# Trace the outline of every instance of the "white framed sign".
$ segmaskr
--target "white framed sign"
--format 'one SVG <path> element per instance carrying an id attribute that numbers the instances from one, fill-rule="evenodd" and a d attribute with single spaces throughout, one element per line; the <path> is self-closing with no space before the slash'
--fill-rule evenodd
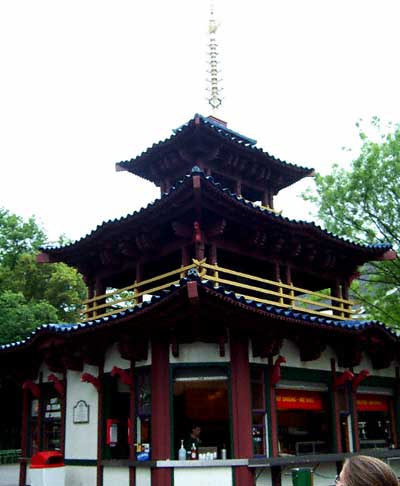
<path id="1" fill-rule="evenodd" d="M 75 405 L 73 408 L 73 424 L 89 423 L 89 414 L 90 408 L 88 404 L 83 400 L 79 400 Z"/>

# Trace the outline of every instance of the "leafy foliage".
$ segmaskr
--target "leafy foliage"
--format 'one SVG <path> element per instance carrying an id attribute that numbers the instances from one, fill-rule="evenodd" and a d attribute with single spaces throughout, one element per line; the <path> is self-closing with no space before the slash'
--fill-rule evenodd
<path id="1" fill-rule="evenodd" d="M 0 294 L 0 343 L 6 343 L 24 339 L 29 333 L 33 329 L 43 323 L 53 322 L 57 322 L 57 311 L 54 306 L 47 302 L 29 302 L 22 293 L 17 293 L 10 291 L 5 291 Z"/>
<path id="2" fill-rule="evenodd" d="M 31 330 L 42 324 L 52 322 L 75 322 L 79 317 L 80 303 L 86 296 L 86 288 L 80 275 L 72 268 L 62 263 L 52 264 L 38 264 L 35 259 L 40 246 L 46 242 L 46 236 L 33 217 L 26 221 L 6 210 L 0 208 L 0 344 L 24 338 Z"/>
<path id="3" fill-rule="evenodd" d="M 24 253 L 32 253 L 38 250 L 40 246 L 44 244 L 46 240 L 45 232 L 39 227 L 34 218 L 31 218 L 27 221 L 3 208 L 0 208 L 0 263 L 12 269 L 16 263 L 18 256 Z"/>
<path id="4" fill-rule="evenodd" d="M 351 167 L 347 170 L 334 165 L 331 174 L 324 176 L 316 174 L 316 191 L 304 194 L 303 198 L 318 205 L 317 215 L 328 230 L 338 235 L 348 237 L 355 241 L 365 243 L 390 242 L 398 252 L 400 244 L 400 125 L 390 126 L 388 133 L 382 134 L 379 120 L 375 118 L 372 122 L 372 126 L 379 139 L 373 139 L 360 129 L 360 136 L 362 143 L 360 154 L 351 162 Z M 352 285 L 352 291 L 364 304 L 366 318 L 377 319 L 400 329 L 400 263 L 397 259 L 392 261 L 370 262 L 361 269 L 360 279 Z"/>

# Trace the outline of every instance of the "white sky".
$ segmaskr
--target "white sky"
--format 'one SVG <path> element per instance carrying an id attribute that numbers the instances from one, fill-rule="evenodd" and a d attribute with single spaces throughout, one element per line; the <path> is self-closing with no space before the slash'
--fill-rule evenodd
<path id="1" fill-rule="evenodd" d="M 158 189 L 128 173 L 115 173 L 114 162 L 133 158 L 154 143 L 169 136 L 172 129 L 186 122 L 197 112 L 207 115 L 211 113 L 205 101 L 205 69 L 209 0 L 67 0 L 0 0 L 0 205 L 25 217 L 35 214 L 53 240 L 63 233 L 74 239 L 80 238 L 103 221 L 128 214 L 158 197 Z M 359 147 L 355 121 L 378 115 L 384 120 L 400 121 L 399 80 L 400 4 L 398 0 L 215 0 L 217 18 L 222 22 L 218 34 L 225 101 L 220 115 L 231 128 L 257 140 L 260 147 L 279 158 L 326 173 L 333 162 L 348 163 L 351 157 L 342 147 Z M 299 184 L 282 194 L 277 204 L 288 217 L 308 218 L 307 207 L 295 196 L 305 185 Z"/>

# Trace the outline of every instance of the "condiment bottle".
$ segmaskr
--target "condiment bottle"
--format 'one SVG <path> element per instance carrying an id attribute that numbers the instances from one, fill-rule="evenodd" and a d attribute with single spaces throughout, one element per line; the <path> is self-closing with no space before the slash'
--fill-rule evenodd
<path id="1" fill-rule="evenodd" d="M 222 449 L 221 450 L 221 458 L 222 460 L 226 460 L 227 458 L 227 452 L 225 444 L 224 444 Z"/>
<path id="2" fill-rule="evenodd" d="M 191 453 L 190 456 L 191 460 L 196 460 L 198 457 L 197 453 L 197 449 L 195 443 L 192 443 Z"/>
<path id="3" fill-rule="evenodd" d="M 184 442 L 185 441 L 181 440 L 181 446 L 178 452 L 178 459 L 181 460 L 186 460 L 186 449 L 184 447 Z"/>

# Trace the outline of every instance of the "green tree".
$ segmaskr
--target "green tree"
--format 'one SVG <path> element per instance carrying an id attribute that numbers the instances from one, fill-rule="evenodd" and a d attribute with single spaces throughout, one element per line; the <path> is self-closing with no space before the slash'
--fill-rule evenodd
<path id="1" fill-rule="evenodd" d="M 317 216 L 323 223 L 326 229 L 340 236 L 348 237 L 353 241 L 370 244 L 375 243 L 390 243 L 397 252 L 400 246 L 400 125 L 390 126 L 387 133 L 382 133 L 379 120 L 375 118 L 371 123 L 375 137 L 368 136 L 358 125 L 362 144 L 359 155 L 353 160 L 348 171 L 334 164 L 331 174 L 324 176 L 317 174 L 315 179 L 316 189 L 303 194 L 304 199 L 315 203 L 318 209 Z M 352 286 L 353 293 L 363 304 L 365 311 L 364 317 L 382 321 L 392 326 L 400 328 L 400 263 L 398 259 L 390 261 L 371 262 L 363 266 L 360 277 Z"/>
<path id="2" fill-rule="evenodd" d="M 44 232 L 36 222 L 34 218 L 30 218 L 27 222 L 6 210 L 0 208 L 0 344 L 22 338 L 39 325 L 51 322 L 74 322 L 78 321 L 82 301 L 86 296 L 86 288 L 80 275 L 76 270 L 62 263 L 52 264 L 38 264 L 35 259 L 39 249 L 46 241 L 46 236 Z"/>
<path id="3" fill-rule="evenodd" d="M 46 240 L 46 236 L 44 232 L 37 223 L 33 217 L 29 218 L 28 221 L 24 221 L 21 217 L 14 214 L 3 208 L 0 208 L 0 264 L 13 268 L 16 263 L 18 256 L 24 253 L 33 253 L 38 251 L 39 247 L 44 244 Z"/>
<path id="4" fill-rule="evenodd" d="M 52 305 L 47 302 L 28 302 L 25 298 L 22 293 L 17 293 L 10 291 L 5 291 L 0 294 L 0 343 L 5 343 L 14 342 L 26 338 L 31 331 L 42 324 L 47 323 L 52 323 L 57 322 L 57 311 Z"/>

